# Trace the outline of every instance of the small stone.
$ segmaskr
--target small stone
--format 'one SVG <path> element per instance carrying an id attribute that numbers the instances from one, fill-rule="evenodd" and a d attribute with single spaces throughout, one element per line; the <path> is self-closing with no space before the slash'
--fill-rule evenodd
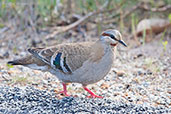
<path id="1" fill-rule="evenodd" d="M 100 87 L 103 89 L 108 89 L 109 87 L 109 85 L 105 83 L 102 83 Z"/>
<path id="2" fill-rule="evenodd" d="M 123 71 L 117 71 L 116 74 L 121 77 L 126 73 Z"/>

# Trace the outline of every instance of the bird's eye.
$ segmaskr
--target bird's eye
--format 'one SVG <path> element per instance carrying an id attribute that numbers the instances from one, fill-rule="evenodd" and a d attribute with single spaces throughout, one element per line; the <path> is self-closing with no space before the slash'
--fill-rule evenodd
<path id="1" fill-rule="evenodd" d="M 114 35 L 110 35 L 111 38 L 117 41 L 117 40 Z"/>

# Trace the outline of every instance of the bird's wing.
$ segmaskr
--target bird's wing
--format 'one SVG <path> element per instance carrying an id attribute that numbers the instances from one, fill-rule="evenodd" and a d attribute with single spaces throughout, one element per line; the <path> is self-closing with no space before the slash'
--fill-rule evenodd
<path id="1" fill-rule="evenodd" d="M 92 52 L 91 47 L 92 49 L 92 43 L 76 43 L 78 44 L 73 43 L 71 44 L 62 44 L 54 47 L 46 48 L 39 48 L 29 49 L 28 51 L 34 55 L 37 58 L 43 61 L 47 64 L 54 68 L 55 69 L 57 69 L 64 73 L 68 73 L 70 74 L 74 71 L 81 67 L 85 61 L 86 61 L 91 58 Z"/>
<path id="2" fill-rule="evenodd" d="M 56 52 L 57 48 L 56 47 L 53 47 L 49 48 L 31 48 L 27 50 L 35 57 L 41 60 L 46 63 L 46 64 L 51 65 L 50 62 L 51 56 Z"/>

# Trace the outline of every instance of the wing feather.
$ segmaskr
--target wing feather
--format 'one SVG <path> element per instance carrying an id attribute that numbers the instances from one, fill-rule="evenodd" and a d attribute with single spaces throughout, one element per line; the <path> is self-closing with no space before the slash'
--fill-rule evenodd
<path id="1" fill-rule="evenodd" d="M 56 68 L 54 64 L 54 61 L 58 53 L 62 53 L 60 60 L 63 62 L 60 67 L 61 67 L 60 70 L 64 73 L 70 73 L 76 70 L 82 66 L 84 62 L 88 60 L 92 54 L 91 55 L 92 44 L 94 43 L 69 43 L 67 44 L 61 44 L 54 47 L 46 48 L 36 48 L 28 49 L 28 51 L 36 57 L 54 68 Z M 62 71 L 61 69 L 62 67 Z"/>
<path id="2" fill-rule="evenodd" d="M 47 64 L 49 65 L 52 63 L 50 61 L 51 57 L 57 49 L 56 47 L 51 47 L 53 48 L 31 48 L 27 50 L 37 58 L 41 60 Z"/>

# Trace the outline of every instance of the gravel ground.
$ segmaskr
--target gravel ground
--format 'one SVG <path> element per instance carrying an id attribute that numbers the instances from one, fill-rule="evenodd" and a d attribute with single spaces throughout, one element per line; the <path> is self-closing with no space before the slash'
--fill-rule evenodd
<path id="1" fill-rule="evenodd" d="M 169 35 L 164 39 L 168 41 L 168 43 L 165 49 L 163 45 L 159 40 L 154 40 L 151 42 L 147 43 L 143 46 L 136 47 L 134 48 L 129 41 L 125 41 L 130 44 L 128 48 L 120 47 L 115 60 L 112 68 L 108 75 L 102 80 L 97 83 L 88 86 L 88 88 L 97 94 L 103 96 L 105 99 L 88 99 L 85 97 L 89 94 L 83 90 L 80 84 L 68 84 L 68 93 L 73 96 L 78 96 L 76 97 L 70 97 L 66 98 L 62 95 L 53 93 L 53 90 L 60 91 L 62 90 L 62 86 L 58 79 L 54 76 L 49 73 L 30 69 L 22 66 L 14 66 L 14 67 L 6 65 L 7 61 L 22 57 L 28 54 L 26 50 L 30 45 L 33 41 L 29 38 L 24 39 L 25 33 L 15 40 L 3 42 L 0 46 L 0 112 L 9 114 L 19 112 L 24 114 L 27 113 L 36 113 L 36 114 L 45 112 L 46 113 L 73 113 L 80 112 L 89 113 L 93 112 L 98 113 L 108 113 L 112 112 L 121 113 L 134 113 L 139 112 L 150 113 L 171 113 L 171 67 L 171 40 Z M 15 37 L 13 32 L 8 31 L 8 34 L 2 34 L 7 35 L 6 39 L 7 38 Z M 48 41 L 47 45 L 56 45 L 56 41 Z M 36 43 L 37 47 L 46 47 L 41 43 Z M 65 38 L 63 42 L 71 42 L 69 37 L 67 41 Z"/>
<path id="2" fill-rule="evenodd" d="M 121 114 L 122 113 L 135 113 L 139 114 L 156 113 L 171 113 L 171 108 L 155 107 L 139 105 L 137 105 L 129 103 L 127 104 L 123 102 L 116 102 L 110 99 L 105 99 L 107 98 L 101 99 L 92 99 L 73 97 L 66 97 L 62 99 L 58 100 L 53 92 L 51 92 L 43 91 L 29 87 L 22 89 L 17 88 L 1 87 L 0 90 L 0 113 L 5 114 L 35 114 L 42 113 L 40 114 L 55 113 L 64 113 L 68 114 L 81 113 L 88 113 L 86 114 L 93 113 L 91 114 L 98 113 L 96 114 L 103 113 L 109 113 L 107 114 L 117 113 Z"/>

